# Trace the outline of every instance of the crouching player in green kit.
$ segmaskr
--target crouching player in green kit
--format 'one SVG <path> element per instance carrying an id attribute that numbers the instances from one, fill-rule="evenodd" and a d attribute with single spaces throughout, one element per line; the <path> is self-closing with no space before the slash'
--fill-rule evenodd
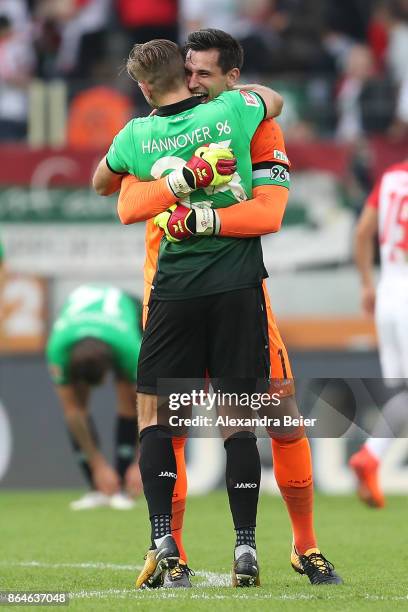
<path id="1" fill-rule="evenodd" d="M 80 499 L 71 503 L 72 510 L 88 509 L 107 505 L 117 509 L 131 509 L 134 505 L 133 496 L 141 491 L 140 475 L 137 460 L 137 422 L 135 381 L 142 334 L 141 327 L 141 303 L 116 287 L 90 284 L 80 286 L 71 293 L 62 308 L 53 326 L 47 347 L 47 360 L 50 373 L 63 409 L 65 419 L 72 445 L 79 464 L 91 490 Z M 110 369 L 114 374 L 117 400 L 117 415 L 115 441 L 116 464 L 114 470 L 100 452 L 97 433 L 89 411 L 91 388 L 101 384 Z"/>

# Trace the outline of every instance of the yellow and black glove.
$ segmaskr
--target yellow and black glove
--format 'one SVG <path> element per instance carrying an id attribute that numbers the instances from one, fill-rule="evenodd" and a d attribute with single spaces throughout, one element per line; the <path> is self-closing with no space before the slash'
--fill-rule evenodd
<path id="1" fill-rule="evenodd" d="M 175 170 L 168 175 L 167 180 L 169 186 L 177 198 L 187 195 L 196 189 L 224 185 L 231 181 L 237 167 L 237 161 L 231 149 L 212 143 L 212 144 L 199 147 L 189 161 L 180 170 Z"/>
<path id="2" fill-rule="evenodd" d="M 218 234 L 220 230 L 220 224 L 219 217 L 216 211 L 209 207 L 202 208 L 194 204 L 189 208 L 180 204 L 174 204 L 154 218 L 154 224 L 163 230 L 168 241 L 173 242 L 179 242 L 193 236 L 212 236 Z"/>

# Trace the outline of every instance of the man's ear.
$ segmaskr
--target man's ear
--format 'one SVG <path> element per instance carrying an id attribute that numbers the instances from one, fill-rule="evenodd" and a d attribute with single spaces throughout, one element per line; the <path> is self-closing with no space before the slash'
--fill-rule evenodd
<path id="1" fill-rule="evenodd" d="M 239 68 L 234 68 L 227 72 L 227 87 L 229 88 L 233 88 L 237 83 L 240 77 L 240 72 Z"/>

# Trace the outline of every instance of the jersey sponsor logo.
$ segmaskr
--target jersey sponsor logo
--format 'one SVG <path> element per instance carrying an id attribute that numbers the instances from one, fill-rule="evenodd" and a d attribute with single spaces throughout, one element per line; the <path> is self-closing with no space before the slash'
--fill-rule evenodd
<path id="1" fill-rule="evenodd" d="M 257 484 L 255 483 L 237 483 L 234 488 L 237 489 L 242 489 L 257 488 Z"/>
<path id="2" fill-rule="evenodd" d="M 273 157 L 274 155 L 274 159 L 287 163 L 289 163 L 288 157 L 287 157 L 285 153 L 279 150 L 274 150 Z"/>
<path id="3" fill-rule="evenodd" d="M 162 471 L 159 475 L 159 477 L 169 477 L 175 479 L 177 479 L 177 474 L 176 474 L 172 472 L 166 471 Z"/>
<path id="4" fill-rule="evenodd" d="M 242 90 L 240 90 L 240 93 L 244 99 L 246 105 L 251 106 L 259 107 L 259 101 L 257 97 L 253 94 L 250 92 Z"/>
<path id="5" fill-rule="evenodd" d="M 185 116 L 180 116 L 174 117 L 175 118 L 171 120 L 172 123 L 181 121 L 193 118 L 195 116 L 192 114 Z"/>

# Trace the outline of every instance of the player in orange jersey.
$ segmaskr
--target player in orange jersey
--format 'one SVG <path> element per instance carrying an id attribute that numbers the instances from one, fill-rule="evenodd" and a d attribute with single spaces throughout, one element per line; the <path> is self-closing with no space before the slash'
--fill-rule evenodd
<path id="1" fill-rule="evenodd" d="M 275 474 L 278 485 L 287 507 L 293 529 L 293 543 L 291 563 L 296 572 L 307 575 L 312 584 L 339 584 L 341 579 L 318 549 L 313 522 L 313 491 L 311 453 L 303 428 L 299 428 L 289 436 L 270 431 Z M 252 140 L 251 155 L 253 166 L 253 198 L 216 211 L 220 224 L 219 236 L 242 238 L 264 235 L 279 230 L 287 202 L 289 182 L 289 164 L 280 127 L 273 119 L 261 123 Z M 185 49 L 187 75 L 190 91 L 205 98 L 211 99 L 227 89 L 234 88 L 238 80 L 243 59 L 241 47 L 231 36 L 222 31 L 209 29 L 190 34 Z M 164 178 L 148 183 L 142 183 L 132 176 L 127 176 L 122 181 L 118 210 L 122 222 L 126 224 L 146 220 L 146 247 L 144 308 L 146 318 L 151 288 L 156 268 L 159 244 L 163 233 L 154 223 L 153 217 L 175 202 L 175 198 L 168 188 Z M 267 312 L 271 368 L 271 377 L 281 397 L 297 412 L 291 368 L 286 349 L 279 333 L 264 282 L 263 287 Z M 184 457 L 184 438 L 176 438 L 173 443 L 177 462 L 177 481 L 174 493 L 172 531 L 182 558 L 187 559 L 181 536 L 187 487 Z"/>

